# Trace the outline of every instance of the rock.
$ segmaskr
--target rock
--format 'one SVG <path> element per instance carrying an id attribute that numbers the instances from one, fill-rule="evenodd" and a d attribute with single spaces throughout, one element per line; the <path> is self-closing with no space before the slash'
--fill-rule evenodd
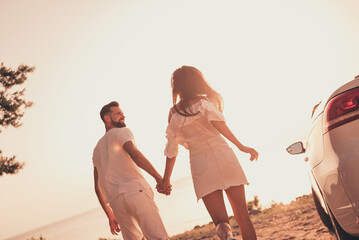
<path id="1" fill-rule="evenodd" d="M 249 215 L 256 215 L 261 213 L 263 211 L 259 210 L 250 210 L 249 213 Z"/>

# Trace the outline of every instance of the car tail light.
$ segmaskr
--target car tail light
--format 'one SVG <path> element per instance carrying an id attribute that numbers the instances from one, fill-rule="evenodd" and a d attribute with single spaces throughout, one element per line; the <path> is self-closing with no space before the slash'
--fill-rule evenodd
<path id="1" fill-rule="evenodd" d="M 324 133 L 329 131 L 342 125 L 357 119 L 359 119 L 359 87 L 354 89 L 350 90 L 339 95 L 330 100 L 327 105 L 325 111 Z"/>

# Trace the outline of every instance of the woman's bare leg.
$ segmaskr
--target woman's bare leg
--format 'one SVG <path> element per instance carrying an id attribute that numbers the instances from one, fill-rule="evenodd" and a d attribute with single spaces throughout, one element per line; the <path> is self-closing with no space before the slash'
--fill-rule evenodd
<path id="1" fill-rule="evenodd" d="M 234 216 L 238 224 L 242 234 L 243 240 L 255 240 L 257 239 L 255 231 L 251 220 L 248 213 L 245 197 L 244 184 L 239 186 L 230 187 L 230 188 L 226 190 L 226 193 L 233 210 Z"/>
<path id="2" fill-rule="evenodd" d="M 232 235 L 232 231 L 230 226 L 229 224 L 229 220 L 227 212 L 225 207 L 222 190 L 218 190 L 205 196 L 202 199 L 216 227 L 217 234 L 220 238 L 222 240 L 226 240 L 228 236 Z"/>

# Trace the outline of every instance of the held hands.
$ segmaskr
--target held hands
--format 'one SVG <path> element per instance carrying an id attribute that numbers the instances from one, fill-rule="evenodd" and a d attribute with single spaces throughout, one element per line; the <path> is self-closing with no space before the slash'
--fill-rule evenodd
<path id="1" fill-rule="evenodd" d="M 163 179 L 157 183 L 156 188 L 158 192 L 166 195 L 170 195 L 170 194 L 172 190 L 172 184 L 171 186 L 170 181 L 171 180 L 163 178 L 165 179 Z"/>

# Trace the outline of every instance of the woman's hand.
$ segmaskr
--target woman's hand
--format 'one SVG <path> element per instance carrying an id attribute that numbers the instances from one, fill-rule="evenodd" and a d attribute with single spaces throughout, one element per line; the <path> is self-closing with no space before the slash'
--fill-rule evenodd
<path id="1" fill-rule="evenodd" d="M 249 153 L 251 155 L 250 160 L 251 161 L 257 160 L 259 155 L 259 154 L 255 149 L 251 148 L 247 148 L 245 152 Z"/>
<path id="2" fill-rule="evenodd" d="M 172 185 L 170 184 L 170 180 L 168 179 L 163 178 L 162 180 L 157 183 L 156 188 L 158 192 L 166 195 L 170 195 L 170 194 L 172 190 Z"/>
<path id="3" fill-rule="evenodd" d="M 222 121 L 210 121 L 213 126 L 225 137 L 235 145 L 237 146 L 240 151 L 251 154 L 250 160 L 253 161 L 258 159 L 258 152 L 252 148 L 247 147 L 240 143 L 233 133 L 231 131 L 227 125 L 226 122 Z"/>

